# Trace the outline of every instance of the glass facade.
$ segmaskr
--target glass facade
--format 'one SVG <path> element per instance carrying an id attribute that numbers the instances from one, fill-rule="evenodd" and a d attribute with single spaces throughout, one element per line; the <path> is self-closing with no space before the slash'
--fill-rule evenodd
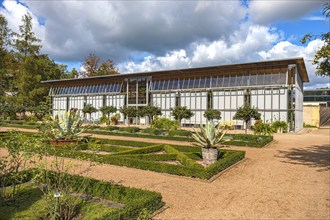
<path id="1" fill-rule="evenodd" d="M 194 78 L 175 80 L 166 80 L 154 81 L 152 82 L 150 90 L 153 91 L 181 90 L 196 89 L 220 88 L 241 87 L 247 86 L 284 85 L 286 84 L 286 73 L 276 73 L 272 74 L 264 74 L 252 75 L 254 74 L 237 76 L 238 75 L 219 77 L 208 77 Z"/>
<path id="2" fill-rule="evenodd" d="M 65 96 L 70 95 L 70 96 L 74 95 L 95 94 L 101 94 L 118 93 L 121 91 L 122 85 L 121 83 L 117 83 L 115 84 L 109 84 L 89 85 L 80 86 L 60 87 L 52 87 L 50 90 L 49 95 L 52 96 Z"/>

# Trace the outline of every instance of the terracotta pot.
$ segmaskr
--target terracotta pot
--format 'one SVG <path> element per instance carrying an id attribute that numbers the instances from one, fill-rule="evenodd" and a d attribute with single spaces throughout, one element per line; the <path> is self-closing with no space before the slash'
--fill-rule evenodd
<path id="1" fill-rule="evenodd" d="M 54 146 L 60 145 L 59 146 L 65 145 L 78 144 L 78 141 L 76 140 L 58 140 L 54 139 L 50 141 L 50 144 Z"/>
<path id="2" fill-rule="evenodd" d="M 216 162 L 218 158 L 218 149 L 216 148 L 202 148 L 202 152 L 203 162 L 205 165 L 210 165 Z"/>

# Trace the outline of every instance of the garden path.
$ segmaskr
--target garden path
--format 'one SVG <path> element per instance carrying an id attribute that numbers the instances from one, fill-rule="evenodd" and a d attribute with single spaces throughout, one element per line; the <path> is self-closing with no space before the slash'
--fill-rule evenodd
<path id="1" fill-rule="evenodd" d="M 218 178 L 210 183 L 197 180 L 191 178 L 181 177 L 130 168 L 108 165 L 95 165 L 84 175 L 94 178 L 117 182 L 126 186 L 141 188 L 159 192 L 162 194 L 164 202 L 170 207 L 155 217 L 157 219 L 263 219 L 267 218 L 278 219 L 330 219 L 330 129 L 309 129 L 297 134 L 275 134 L 276 142 L 263 149 L 240 147 L 231 147 L 231 149 L 238 149 L 245 150 L 247 159 L 231 169 L 226 171 Z M 127 138 L 132 141 L 137 138 Z M 87 165 L 87 162 L 82 162 Z"/>

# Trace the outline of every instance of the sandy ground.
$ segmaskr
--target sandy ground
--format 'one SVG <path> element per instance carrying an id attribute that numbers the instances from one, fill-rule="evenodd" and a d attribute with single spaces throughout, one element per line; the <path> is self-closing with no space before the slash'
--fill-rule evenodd
<path id="1" fill-rule="evenodd" d="M 227 171 L 213 182 L 209 183 L 194 179 L 123 167 L 108 165 L 95 165 L 85 175 L 94 178 L 117 182 L 124 185 L 161 192 L 164 202 L 170 207 L 158 215 L 154 219 L 330 219 L 330 129 L 307 129 L 297 134 L 275 134 L 276 142 L 265 148 L 260 149 L 241 147 L 231 147 L 237 149 L 245 150 L 247 159 L 233 168 Z"/>

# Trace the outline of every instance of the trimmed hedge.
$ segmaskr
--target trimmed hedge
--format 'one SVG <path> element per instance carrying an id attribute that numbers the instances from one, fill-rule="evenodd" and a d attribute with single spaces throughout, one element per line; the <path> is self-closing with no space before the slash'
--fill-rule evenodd
<path id="1" fill-rule="evenodd" d="M 118 152 L 111 155 L 117 155 L 134 154 L 146 154 L 155 152 L 163 150 L 163 145 L 154 145 L 152 146 L 145 147 L 138 149 L 129 150 Z"/>
<path id="2" fill-rule="evenodd" d="M 164 145 L 164 150 L 168 153 L 172 153 L 177 155 L 176 159 L 183 165 L 192 168 L 199 169 L 203 169 L 203 166 L 199 164 L 198 164 L 192 159 L 186 155 L 180 152 L 174 148 L 170 146 L 166 145 L 165 147 Z"/>
<path id="3" fill-rule="evenodd" d="M 160 193 L 152 192 L 151 191 L 127 187 L 112 183 L 84 177 L 76 175 L 67 174 L 66 178 L 67 182 L 66 183 L 72 187 L 73 191 L 81 190 L 81 183 L 83 182 L 87 184 L 87 187 L 84 187 L 83 193 L 90 196 L 97 197 L 119 203 L 124 204 L 123 208 L 115 210 L 106 216 L 102 216 L 103 219 L 136 219 L 141 211 L 146 208 L 151 214 L 163 206 L 162 197 Z M 32 180 L 33 178 L 39 182 L 45 183 L 44 175 L 35 175 L 37 169 L 32 169 L 30 170 L 26 170 L 21 173 L 29 178 L 25 178 L 25 182 Z M 50 179 L 54 178 L 55 172 L 51 171 L 47 171 L 47 175 Z"/>
<path id="4" fill-rule="evenodd" d="M 202 179 L 207 179 L 237 162 L 245 157 L 245 152 L 242 151 L 228 150 L 221 149 L 219 155 L 220 160 L 219 160 L 214 164 L 206 168 L 205 168 L 194 160 L 201 160 L 201 149 L 196 147 L 187 146 L 163 145 L 150 145 L 150 143 L 142 143 L 150 146 L 141 147 L 134 149 L 119 149 L 123 146 L 118 146 L 116 153 L 106 155 L 79 151 L 81 150 L 92 149 L 90 150 L 99 149 L 104 149 L 107 147 L 111 148 L 111 146 L 104 146 L 103 140 L 98 141 L 99 145 L 95 147 L 95 141 L 90 147 L 89 144 L 81 144 L 75 147 L 71 146 L 49 146 L 46 152 L 50 155 L 56 155 L 62 157 L 66 157 L 97 162 L 115 165 L 124 166 L 153 171 L 177 175 L 201 178 Z M 178 160 L 183 165 L 176 165 L 157 162 L 158 161 L 163 161 L 166 160 Z M 165 150 L 166 154 L 149 154 L 156 152 Z M 138 142 L 129 142 L 129 144 L 135 146 Z M 114 140 L 105 140 L 104 142 L 113 143 Z"/>
<path id="5" fill-rule="evenodd" d="M 103 135 L 120 136 L 155 139 L 181 141 L 192 142 L 195 140 L 191 136 L 191 131 L 182 130 L 164 131 L 151 128 L 141 129 L 137 127 L 123 127 L 109 126 L 105 127 L 95 126 L 91 126 L 97 130 L 92 130 L 88 129 L 84 133 L 99 134 Z M 241 146 L 250 147 L 257 147 L 259 148 L 265 146 L 273 140 L 272 136 L 255 135 L 245 134 L 226 134 L 224 138 L 228 140 L 221 143 L 227 145 Z M 13 120 L 11 121 L 6 121 L 0 122 L 0 125 L 4 126 L 31 129 L 35 129 L 39 126 L 37 122 L 29 122 Z M 30 126 L 28 123 L 35 124 Z M 118 145 L 127 145 L 119 143 Z M 165 137 L 164 135 L 168 133 Z"/>
<path id="6" fill-rule="evenodd" d="M 131 151 L 122 151 L 117 154 L 103 155 L 99 155 L 73 150 L 67 150 L 70 148 L 58 147 L 48 149 L 49 154 L 65 157 L 75 158 L 114 165 L 124 166 L 146 170 L 177 175 L 193 177 L 204 179 L 208 179 L 217 173 L 225 169 L 244 158 L 245 154 L 245 151 L 225 150 L 219 150 L 222 154 L 221 159 L 206 169 L 200 165 L 193 161 L 192 157 L 199 159 L 201 157 L 197 157 L 198 153 L 189 153 L 191 154 L 195 154 L 195 156 L 190 157 L 185 153 L 178 152 L 174 147 L 170 146 L 172 149 L 169 157 L 155 154 L 153 155 L 144 155 L 138 154 L 134 149 L 133 153 L 137 153 L 130 156 Z M 175 165 L 156 162 L 162 160 L 166 160 L 171 157 L 172 161 L 174 153 L 176 156 L 176 160 L 180 161 L 183 165 Z M 139 152 L 155 152 L 155 150 L 162 150 L 165 146 L 161 145 L 149 146 L 145 151 L 142 147 Z M 159 158 L 154 160 L 150 160 L 153 158 Z M 187 148 L 192 148 L 188 146 L 184 146 Z"/>
<path id="7" fill-rule="evenodd" d="M 134 137 L 141 138 L 146 138 L 157 139 L 166 140 L 185 141 L 193 141 L 193 139 L 192 138 L 182 137 L 175 136 L 175 137 L 166 136 L 158 135 L 147 134 L 141 133 L 135 133 L 119 132 L 115 132 L 100 130 L 87 130 L 85 131 L 86 133 L 97 134 L 105 135 L 118 136 Z"/>

